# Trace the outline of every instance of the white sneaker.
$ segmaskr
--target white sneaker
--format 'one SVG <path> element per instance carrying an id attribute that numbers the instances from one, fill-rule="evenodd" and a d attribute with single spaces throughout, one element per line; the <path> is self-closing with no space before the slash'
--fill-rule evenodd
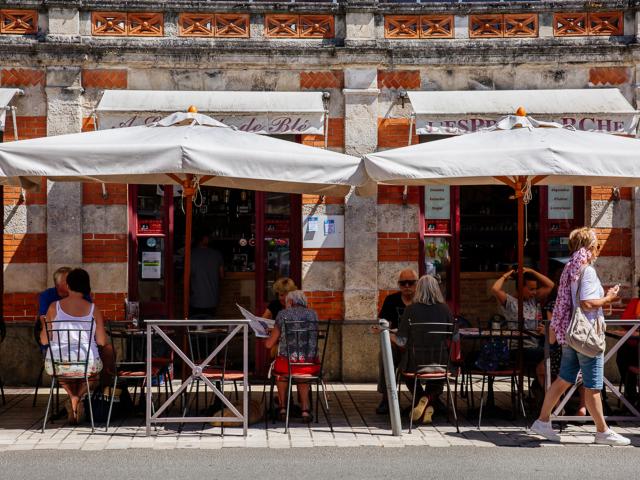
<path id="1" fill-rule="evenodd" d="M 541 436 L 550 441 L 556 442 L 560 442 L 561 438 L 559 434 L 553 430 L 551 422 L 544 422 L 538 419 L 530 426 L 530 431 Z"/>
<path id="2" fill-rule="evenodd" d="M 631 444 L 631 440 L 615 432 L 609 428 L 606 432 L 597 432 L 595 436 L 595 443 L 600 444 L 616 446 L 625 446 Z"/>

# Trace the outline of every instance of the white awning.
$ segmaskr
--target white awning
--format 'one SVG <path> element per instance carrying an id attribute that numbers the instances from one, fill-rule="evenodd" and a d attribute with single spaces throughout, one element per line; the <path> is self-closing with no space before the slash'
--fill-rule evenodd
<path id="1" fill-rule="evenodd" d="M 598 131 L 635 135 L 638 119 L 637 112 L 617 88 L 605 89 L 512 90 L 491 91 L 417 91 L 407 92 L 416 116 L 416 130 L 418 135 L 438 134 L 455 135 L 473 132 L 492 125 L 500 118 L 513 113 L 521 106 L 526 109 L 527 114 L 539 120 L 551 121 L 575 126 L 577 130 Z"/>
<path id="2" fill-rule="evenodd" d="M 193 104 L 199 112 L 207 114 L 224 123 L 252 133 L 269 134 L 323 134 L 325 111 L 322 92 L 265 92 L 243 91 L 154 91 L 132 90 L 105 90 L 96 110 L 100 129 L 148 124 L 158 120 L 170 113 L 187 110 Z"/>
<path id="3" fill-rule="evenodd" d="M 0 131 L 4 131 L 5 127 L 6 113 L 9 108 L 9 103 L 13 100 L 14 96 L 23 94 L 23 90 L 12 88 L 0 88 Z"/>

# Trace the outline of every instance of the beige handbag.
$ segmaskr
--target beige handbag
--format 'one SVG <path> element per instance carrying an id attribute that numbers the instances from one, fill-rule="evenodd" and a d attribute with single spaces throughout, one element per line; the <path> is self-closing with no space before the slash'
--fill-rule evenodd
<path id="1" fill-rule="evenodd" d="M 596 357 L 604 352 L 606 347 L 606 342 L 605 331 L 606 327 L 603 315 L 598 315 L 596 319 L 593 323 L 586 317 L 580 306 L 580 292 L 582 280 L 584 273 L 583 269 L 578 281 L 578 286 L 576 294 L 576 304 L 574 307 L 571 320 L 566 333 L 566 339 L 567 345 L 579 353 L 591 358 Z"/>

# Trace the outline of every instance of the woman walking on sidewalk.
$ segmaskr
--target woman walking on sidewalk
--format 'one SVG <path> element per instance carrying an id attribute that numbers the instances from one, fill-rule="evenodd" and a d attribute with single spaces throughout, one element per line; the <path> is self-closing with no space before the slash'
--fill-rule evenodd
<path id="1" fill-rule="evenodd" d="M 602 401 L 600 392 L 603 386 L 604 352 L 593 358 L 582 354 L 567 345 L 565 336 L 573 313 L 573 308 L 578 302 L 587 319 L 593 323 L 598 317 L 603 315 L 602 308 L 616 299 L 619 287 L 609 289 L 606 296 L 593 265 L 599 253 L 597 237 L 592 229 L 584 227 L 572 231 L 569 238 L 569 248 L 571 252 L 571 259 L 564 269 L 561 278 L 551 324 L 558 342 L 562 347 L 562 357 L 559 375 L 546 393 L 540 416 L 531 427 L 531 431 L 551 441 L 560 442 L 560 435 L 553 430 L 550 419 L 552 410 L 562 396 L 576 381 L 579 371 L 581 371 L 585 394 L 586 406 L 596 425 L 595 443 L 613 445 L 628 445 L 630 440 L 616 433 L 609 428 L 604 418 Z M 575 298 L 579 289 L 580 299 Z"/>

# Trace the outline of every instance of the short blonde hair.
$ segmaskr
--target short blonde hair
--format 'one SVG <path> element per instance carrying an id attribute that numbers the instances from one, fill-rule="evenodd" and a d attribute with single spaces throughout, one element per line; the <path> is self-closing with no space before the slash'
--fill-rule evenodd
<path id="1" fill-rule="evenodd" d="M 292 291 L 298 290 L 295 282 L 291 278 L 287 277 L 283 277 L 274 282 L 272 288 L 273 292 L 277 295 L 282 294 L 286 294 Z"/>
<path id="2" fill-rule="evenodd" d="M 413 299 L 414 303 L 423 303 L 421 304 L 431 305 L 445 302 L 438 282 L 432 275 L 423 275 L 418 281 L 416 287 L 416 291 Z"/>
<path id="3" fill-rule="evenodd" d="M 58 285 L 60 281 L 60 280 L 63 276 L 68 274 L 72 269 L 69 267 L 60 267 L 53 273 L 53 277 L 54 285 Z"/>
<path id="4" fill-rule="evenodd" d="M 581 227 L 572 231 L 569 236 L 568 246 L 571 253 L 577 252 L 580 248 L 590 249 L 597 245 L 597 238 L 596 234 L 594 230 L 588 227 Z"/>

